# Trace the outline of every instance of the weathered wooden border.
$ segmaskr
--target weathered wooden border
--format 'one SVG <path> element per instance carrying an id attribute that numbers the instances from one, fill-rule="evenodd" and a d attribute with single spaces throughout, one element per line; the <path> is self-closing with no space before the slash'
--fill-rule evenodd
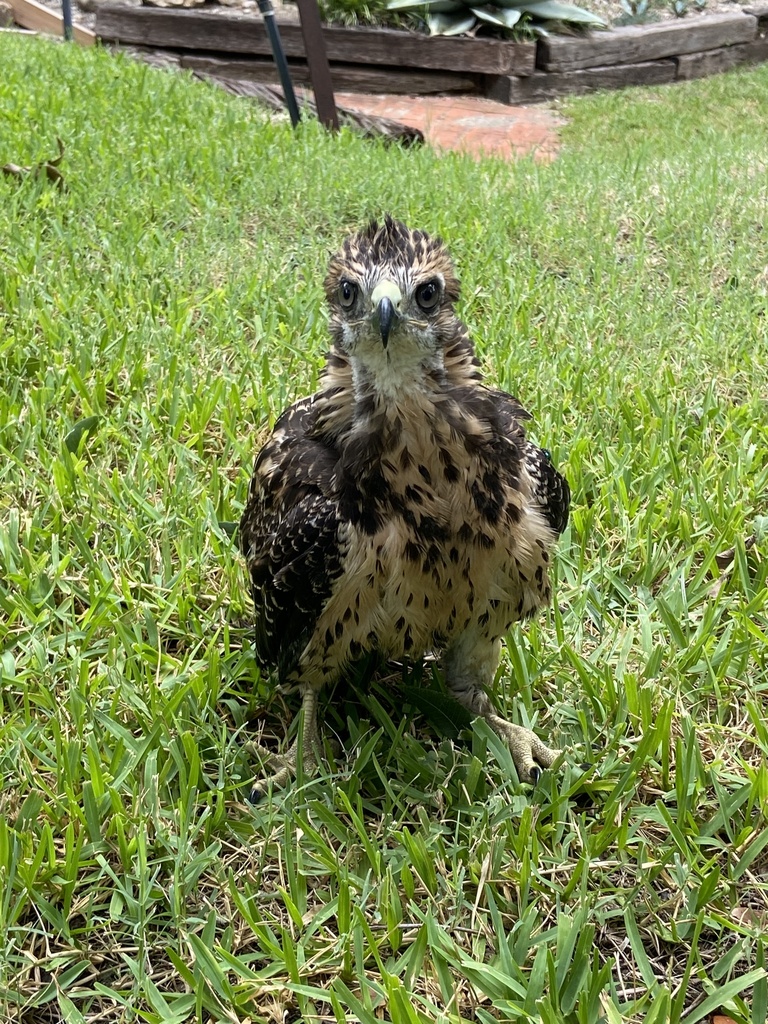
<path id="1" fill-rule="evenodd" d="M 685 80 L 706 77 L 729 70 L 741 65 L 768 61 L 768 38 L 762 37 L 744 44 L 683 55 L 677 59 L 677 80 Z"/>
<path id="2" fill-rule="evenodd" d="M 468 73 L 525 75 L 535 69 L 536 45 L 502 40 L 431 37 L 412 32 L 364 27 L 345 28 L 326 26 L 323 31 L 329 61 Z M 96 19 L 96 34 L 106 41 L 154 47 L 267 57 L 271 52 L 263 21 L 254 17 L 227 18 L 203 11 L 121 6 L 115 4 L 99 7 Z M 301 29 L 297 23 L 279 23 L 279 30 L 286 56 L 305 58 L 305 49 Z"/>
<path id="3" fill-rule="evenodd" d="M 333 91 L 352 92 L 385 92 L 404 95 L 421 95 L 454 93 L 483 95 L 484 76 L 449 72 L 332 62 L 330 68 Z M 175 50 L 170 61 L 182 68 L 201 73 L 218 80 L 268 84 L 275 82 L 275 67 L 271 57 L 253 58 Z M 307 63 L 290 60 L 289 65 L 292 79 L 296 85 L 312 84 Z"/>
<path id="4" fill-rule="evenodd" d="M 25 29 L 61 36 L 64 34 L 63 18 L 55 11 L 33 0 L 7 0 L 17 24 Z M 96 34 L 87 29 L 75 25 L 73 32 L 75 41 L 82 45 L 90 46 L 96 43 Z"/>
<path id="5" fill-rule="evenodd" d="M 621 64 L 627 65 L 707 50 L 752 41 L 757 35 L 757 18 L 742 12 L 708 15 L 640 26 L 629 26 L 592 34 L 587 38 L 553 36 L 540 40 L 537 56 L 537 66 L 543 70 L 562 72 Z"/>
<path id="6" fill-rule="evenodd" d="M 509 104 L 535 103 L 570 94 L 637 85 L 655 85 L 702 77 L 746 64 L 768 61 L 768 3 L 729 13 L 709 15 L 593 33 L 583 37 L 555 36 L 540 40 L 536 46 L 488 39 L 433 38 L 410 32 L 382 29 L 325 27 L 323 31 L 335 88 L 375 92 L 478 92 Z M 98 9 L 96 35 L 107 41 L 174 50 L 176 63 L 228 80 L 274 81 L 267 35 L 259 18 L 226 18 L 206 12 L 111 5 Z M 300 82 L 306 77 L 303 39 L 298 24 L 280 24 L 284 47 Z"/>
<path id="7" fill-rule="evenodd" d="M 513 76 L 498 76 L 485 88 L 488 97 L 507 104 L 520 105 L 546 101 L 567 95 L 579 95 L 601 89 L 614 89 L 632 86 L 669 84 L 676 80 L 678 70 L 673 59 L 579 69 L 568 72 L 538 72 L 525 78 Z"/>

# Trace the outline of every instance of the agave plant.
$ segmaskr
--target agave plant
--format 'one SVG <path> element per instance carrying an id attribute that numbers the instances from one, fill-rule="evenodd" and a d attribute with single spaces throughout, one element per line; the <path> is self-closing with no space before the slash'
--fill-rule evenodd
<path id="1" fill-rule="evenodd" d="M 487 3 L 480 0 L 389 0 L 386 7 L 391 11 L 416 13 L 424 16 L 431 35 L 457 35 L 472 32 L 484 24 L 503 30 L 523 27 L 536 35 L 547 35 L 555 23 L 559 28 L 606 27 L 605 22 L 595 14 L 574 5 L 556 0 L 491 0 Z"/>
<path id="2" fill-rule="evenodd" d="M 618 27 L 643 24 L 658 20 L 657 13 L 650 8 L 650 0 L 620 0 L 620 6 L 623 13 L 614 21 L 614 25 Z"/>

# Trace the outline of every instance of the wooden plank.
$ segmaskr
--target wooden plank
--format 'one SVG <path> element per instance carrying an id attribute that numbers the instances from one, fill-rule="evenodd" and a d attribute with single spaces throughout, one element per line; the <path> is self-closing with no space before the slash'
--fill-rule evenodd
<path id="1" fill-rule="evenodd" d="M 539 41 L 538 65 L 542 70 L 563 72 L 592 67 L 612 65 L 625 65 L 712 49 L 753 40 L 757 33 L 757 20 L 754 16 L 738 12 L 708 15 L 672 22 L 664 22 L 643 26 L 629 26 L 593 34 L 586 38 L 554 36 Z"/>
<path id="2" fill-rule="evenodd" d="M 255 19 L 247 18 L 231 19 L 205 12 L 142 7 L 134 9 L 121 6 L 104 5 L 96 11 L 96 34 L 103 40 L 124 44 L 135 44 L 152 47 L 173 48 L 271 56 L 271 49 L 264 24 Z M 286 26 L 279 24 L 280 34 L 286 56 L 303 56 L 303 43 L 299 26 Z M 296 39 L 301 42 L 297 52 Z"/>
<path id="3" fill-rule="evenodd" d="M 490 98 L 510 105 L 542 102 L 566 95 L 577 95 L 603 89 L 616 89 L 634 85 L 654 85 L 672 83 L 676 77 L 676 62 L 672 59 L 659 61 L 591 68 L 565 72 L 538 72 L 528 77 L 502 76 L 488 80 L 485 94 Z"/>
<path id="4" fill-rule="evenodd" d="M 334 91 L 319 11 L 316 0 L 298 0 L 300 20 L 317 112 L 317 116 L 321 123 L 331 130 L 338 131 L 339 123 L 334 98 Z"/>
<path id="5" fill-rule="evenodd" d="M 677 57 L 678 70 L 677 77 L 681 80 L 697 79 L 726 71 L 743 64 L 758 63 L 768 61 L 768 38 L 762 37 L 748 43 Z"/>
<path id="6" fill-rule="evenodd" d="M 355 63 L 421 68 L 431 70 L 485 73 L 527 74 L 535 69 L 536 44 L 488 39 L 433 37 L 413 32 L 361 27 L 345 28 L 328 26 L 323 31 L 330 59 Z"/>
<path id="7" fill-rule="evenodd" d="M 373 64 L 451 71 L 497 74 L 526 74 L 534 71 L 536 44 L 487 39 L 432 37 L 413 32 L 362 27 L 346 28 L 327 26 L 322 29 L 329 60 L 350 63 Z M 158 8 L 105 5 L 96 12 L 96 34 L 104 40 L 158 47 L 263 55 L 270 53 L 266 31 L 261 21 L 250 17 L 228 17 L 197 10 L 170 10 Z M 280 23 L 278 28 L 288 57 L 306 57 L 306 51 L 301 29 L 297 23 Z"/>
<path id="8" fill-rule="evenodd" d="M 33 0 L 7 0 L 12 10 L 17 24 L 24 28 L 63 37 L 64 33 L 63 18 L 53 10 Z M 95 45 L 97 35 L 89 30 L 78 26 L 74 26 L 74 39 L 81 45 Z"/>
<path id="9" fill-rule="evenodd" d="M 367 67 L 331 62 L 330 69 L 334 91 L 348 91 L 421 95 L 452 92 L 464 93 L 480 91 L 479 76 L 470 76 L 457 73 Z M 226 81 L 246 81 L 264 83 L 278 83 L 278 77 L 272 61 L 267 59 L 223 59 L 213 56 L 187 55 L 181 54 L 179 63 L 184 68 Z M 290 60 L 291 78 L 297 84 L 311 84 L 311 78 L 307 64 Z"/>

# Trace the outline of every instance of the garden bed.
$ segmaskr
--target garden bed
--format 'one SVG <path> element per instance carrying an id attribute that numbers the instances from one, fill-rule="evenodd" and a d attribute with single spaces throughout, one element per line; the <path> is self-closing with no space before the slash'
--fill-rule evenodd
<path id="1" fill-rule="evenodd" d="M 326 26 L 323 31 L 335 89 L 377 92 L 476 92 L 507 103 L 527 103 L 598 89 L 664 83 L 708 75 L 740 65 L 768 60 L 768 5 L 641 26 L 624 27 L 582 36 L 551 36 L 535 44 L 493 39 L 431 37 L 414 32 L 378 28 Z M 264 82 L 276 81 L 268 38 L 260 17 L 224 17 L 204 11 L 110 5 L 98 9 L 95 32 L 106 41 L 168 51 L 179 65 L 220 78 Z M 302 32 L 296 23 L 282 23 L 279 30 L 296 81 L 308 81 Z"/>

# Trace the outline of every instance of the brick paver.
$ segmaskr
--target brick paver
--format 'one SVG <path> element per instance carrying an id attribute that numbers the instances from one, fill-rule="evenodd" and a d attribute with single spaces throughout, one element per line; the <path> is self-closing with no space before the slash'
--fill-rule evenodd
<path id="1" fill-rule="evenodd" d="M 438 149 L 460 150 L 478 156 L 482 154 L 513 158 L 532 153 L 536 159 L 551 160 L 556 156 L 559 144 L 558 129 L 564 121 L 546 107 L 512 107 L 485 98 L 466 95 L 411 96 L 350 93 L 336 93 L 336 100 L 342 106 L 368 114 L 388 117 L 424 131 L 428 143 Z"/>

